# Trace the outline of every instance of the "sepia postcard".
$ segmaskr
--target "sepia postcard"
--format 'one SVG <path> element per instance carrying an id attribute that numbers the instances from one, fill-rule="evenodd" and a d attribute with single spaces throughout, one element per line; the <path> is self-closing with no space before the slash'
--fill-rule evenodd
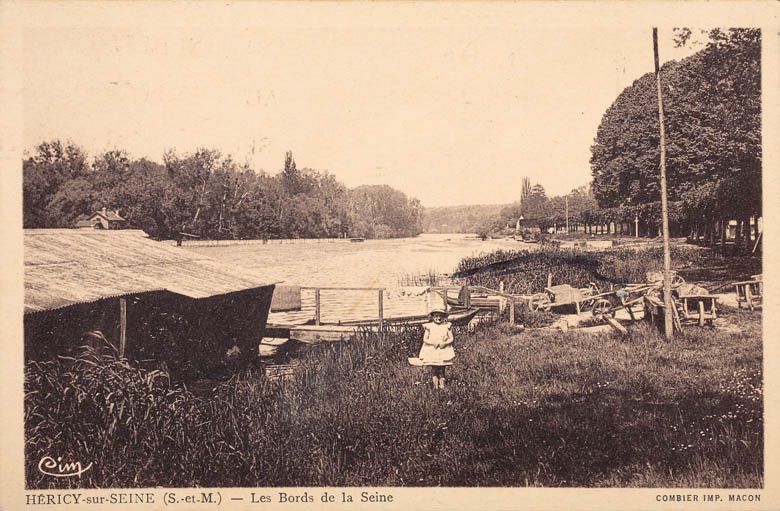
<path id="1" fill-rule="evenodd" d="M 778 215 L 780 8 L 768 2 L 7 2 L 0 3 L 0 82 L 3 248 L 0 509 L 291 509 L 494 509 L 771 510 L 780 508 L 777 465 L 776 222 Z"/>

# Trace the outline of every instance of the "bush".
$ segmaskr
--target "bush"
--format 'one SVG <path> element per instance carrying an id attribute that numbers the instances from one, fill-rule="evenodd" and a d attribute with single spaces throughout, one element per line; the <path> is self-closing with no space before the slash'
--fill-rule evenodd
<path id="1" fill-rule="evenodd" d="M 662 269 L 662 248 L 656 247 L 637 249 L 619 248 L 598 252 L 588 252 L 550 247 L 544 247 L 533 251 L 514 251 L 498 250 L 488 254 L 465 258 L 459 262 L 455 275 L 461 275 L 469 285 L 479 285 L 498 290 L 500 281 L 504 282 L 506 292 L 516 294 L 531 294 L 541 292 L 546 287 L 548 274 L 552 274 L 553 284 L 568 284 L 582 289 L 592 283 L 605 290 L 616 284 L 637 283 L 645 282 L 645 273 Z M 717 262 L 718 258 L 709 250 L 673 246 L 672 257 L 674 268 L 679 269 L 701 266 Z"/>

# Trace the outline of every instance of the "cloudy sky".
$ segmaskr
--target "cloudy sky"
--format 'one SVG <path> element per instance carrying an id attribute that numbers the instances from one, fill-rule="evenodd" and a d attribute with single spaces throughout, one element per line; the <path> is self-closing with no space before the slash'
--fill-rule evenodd
<path id="1" fill-rule="evenodd" d="M 623 88 L 653 68 L 651 24 L 638 21 L 628 24 L 588 21 L 595 11 L 575 7 L 555 13 L 505 3 L 492 6 L 471 4 L 381 5 L 240 5 L 215 8 L 218 4 L 172 6 L 168 4 L 102 4 L 105 12 L 90 11 L 28 24 L 23 33 L 24 150 L 30 151 L 44 139 L 71 139 L 92 154 L 116 147 L 159 162 L 166 148 L 185 154 L 199 147 L 216 148 L 269 173 L 280 170 L 286 150 L 293 150 L 298 166 L 330 171 L 348 186 L 386 183 L 418 198 L 427 206 L 498 203 L 517 201 L 523 175 L 544 186 L 549 195 L 559 195 L 589 182 L 589 150 L 602 114 Z M 679 59 L 692 51 L 673 49 L 671 26 L 661 28 L 661 60 Z"/>

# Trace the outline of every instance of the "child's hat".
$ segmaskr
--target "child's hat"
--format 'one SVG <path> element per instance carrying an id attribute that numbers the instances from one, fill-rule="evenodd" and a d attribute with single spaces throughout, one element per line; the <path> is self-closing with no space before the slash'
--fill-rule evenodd
<path id="1" fill-rule="evenodd" d="M 448 315 L 448 312 L 443 309 L 442 309 L 437 308 L 430 311 L 429 314 L 430 315 L 432 316 L 436 314 L 444 315 L 444 316 Z"/>

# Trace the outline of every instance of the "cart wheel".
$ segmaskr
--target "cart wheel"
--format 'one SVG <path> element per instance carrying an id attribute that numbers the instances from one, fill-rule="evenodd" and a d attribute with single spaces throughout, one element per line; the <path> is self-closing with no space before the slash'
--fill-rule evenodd
<path id="1" fill-rule="evenodd" d="M 592 313 L 593 317 L 599 321 L 603 321 L 607 315 L 614 317 L 615 315 L 615 310 L 613 310 L 611 302 L 607 299 L 601 298 L 595 302 L 592 308 Z"/>
<path id="2" fill-rule="evenodd" d="M 677 273 L 673 273 L 672 278 L 672 285 L 680 285 L 685 283 L 685 279 Z"/>
<path id="3" fill-rule="evenodd" d="M 545 310 L 549 309 L 549 297 L 545 294 L 538 294 L 530 296 L 528 303 L 528 307 L 531 312 L 536 311 L 540 309 Z"/>
<path id="4" fill-rule="evenodd" d="M 591 287 L 587 287 L 585 288 L 580 288 L 579 290 L 583 299 L 580 302 L 580 308 L 589 308 L 593 303 L 595 299 L 591 298 L 597 292 Z"/>

